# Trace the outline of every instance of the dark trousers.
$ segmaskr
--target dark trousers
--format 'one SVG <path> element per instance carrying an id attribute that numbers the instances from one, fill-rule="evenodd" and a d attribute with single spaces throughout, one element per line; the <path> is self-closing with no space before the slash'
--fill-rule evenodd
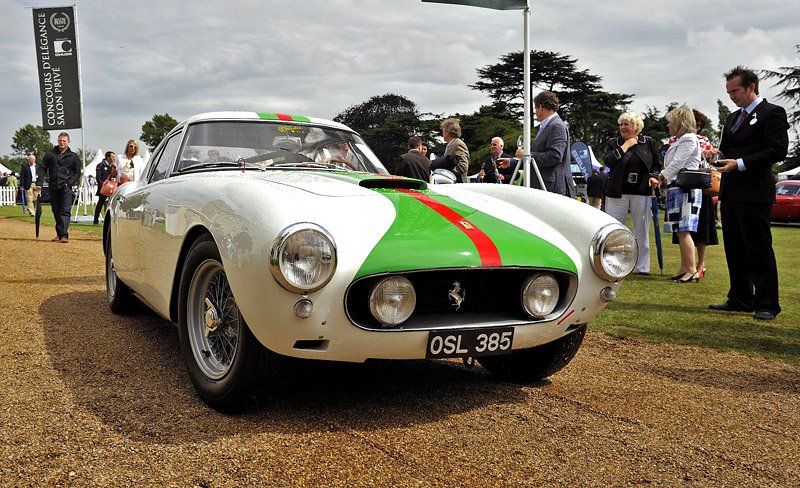
<path id="1" fill-rule="evenodd" d="M 728 302 L 753 308 L 757 311 L 769 311 L 777 315 L 780 311 L 777 266 L 773 249 L 770 225 L 771 204 L 763 204 L 732 202 L 725 200 L 721 208 L 725 254 L 730 278 L 730 289 L 728 293 Z"/>
<path id="2" fill-rule="evenodd" d="M 65 186 L 58 189 L 51 187 L 49 192 L 50 196 L 50 202 L 55 221 L 55 228 L 58 237 L 69 237 L 68 231 L 71 214 L 71 209 L 74 197 L 71 186 Z"/>
<path id="3" fill-rule="evenodd" d="M 99 217 L 101 213 L 105 211 L 106 202 L 108 197 L 106 195 L 98 194 L 98 201 L 95 208 L 93 224 L 97 224 L 99 221 Z"/>

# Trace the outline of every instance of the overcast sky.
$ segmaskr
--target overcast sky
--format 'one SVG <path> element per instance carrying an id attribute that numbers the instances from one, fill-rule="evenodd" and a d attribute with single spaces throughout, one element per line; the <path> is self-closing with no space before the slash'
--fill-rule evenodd
<path id="1" fill-rule="evenodd" d="M 497 62 L 502 54 L 523 48 L 521 11 L 498 11 L 472 7 L 425 3 L 415 0 L 229 0 L 221 1 L 127 0 L 77 0 L 86 148 L 120 151 L 129 138 L 138 138 L 142 124 L 156 114 L 168 113 L 179 120 L 200 112 L 220 110 L 273 111 L 328 118 L 375 95 L 394 93 L 409 97 L 424 113 L 471 113 L 492 101 L 484 94 L 467 87 L 476 81 L 476 69 Z M 724 90 L 723 72 L 740 63 L 759 70 L 798 65 L 795 44 L 800 43 L 800 2 L 796 0 L 727 0 L 654 2 L 643 0 L 531 0 L 531 49 L 553 50 L 577 59 L 579 67 L 602 77 L 604 90 L 635 95 L 632 110 L 643 111 L 648 105 L 662 109 L 671 101 L 685 102 L 715 119 L 717 98 L 734 108 Z M 42 125 L 31 7 L 47 7 L 71 2 L 20 0 L 0 0 L 0 105 L 0 154 L 10 154 L 13 132 L 28 123 Z M 775 101 L 776 90 L 767 82 L 762 85 L 762 95 Z M 80 130 L 71 130 L 73 150 L 80 147 Z"/>

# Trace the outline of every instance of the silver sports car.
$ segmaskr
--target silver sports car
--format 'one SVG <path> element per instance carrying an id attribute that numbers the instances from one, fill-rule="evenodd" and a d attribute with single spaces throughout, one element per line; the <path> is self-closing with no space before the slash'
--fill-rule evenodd
<path id="1" fill-rule="evenodd" d="M 475 358 L 491 373 L 517 381 L 535 381 L 557 372 L 573 358 L 582 342 L 587 323 L 611 301 L 636 262 L 637 248 L 633 235 L 613 218 L 585 204 L 550 193 L 515 186 L 470 184 L 438 185 L 389 175 L 360 136 L 342 124 L 313 118 L 268 113 L 226 112 L 196 115 L 176 126 L 157 147 L 138 181 L 122 184 L 110 200 L 103 229 L 108 303 L 114 313 L 123 313 L 138 299 L 178 327 L 183 359 L 200 398 L 219 409 L 234 408 L 255 388 L 267 388 L 285 357 L 360 362 L 371 359 Z"/>

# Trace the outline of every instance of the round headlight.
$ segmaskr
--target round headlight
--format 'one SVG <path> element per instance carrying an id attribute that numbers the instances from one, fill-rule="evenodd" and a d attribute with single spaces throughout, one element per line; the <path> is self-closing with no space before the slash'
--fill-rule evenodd
<path id="1" fill-rule="evenodd" d="M 632 233 L 625 227 L 615 224 L 610 224 L 600 229 L 593 238 L 591 250 L 592 254 L 592 265 L 595 272 L 600 278 L 609 281 L 616 281 L 625 277 L 634 269 L 638 256 L 638 245 Z"/>
<path id="2" fill-rule="evenodd" d="M 273 243 L 270 255 L 270 264 L 272 274 L 281 285 L 288 290 L 297 293 L 304 293 L 316 291 L 328 283 L 334 274 L 336 267 L 336 249 L 332 237 L 323 229 L 315 224 L 305 223 L 299 223 L 288 227 L 280 232 Z"/>
<path id="3" fill-rule="evenodd" d="M 416 304 L 416 293 L 411 281 L 401 276 L 391 276 L 383 279 L 373 286 L 369 299 L 370 312 L 384 327 L 391 327 L 406 321 L 414 311 Z"/>
<path id="4" fill-rule="evenodd" d="M 523 287 L 522 294 L 523 307 L 528 314 L 536 318 L 543 318 L 552 312 L 555 308 L 558 302 L 559 296 L 559 287 L 557 281 L 551 274 L 545 273 L 539 273 L 533 275 L 527 279 Z"/>

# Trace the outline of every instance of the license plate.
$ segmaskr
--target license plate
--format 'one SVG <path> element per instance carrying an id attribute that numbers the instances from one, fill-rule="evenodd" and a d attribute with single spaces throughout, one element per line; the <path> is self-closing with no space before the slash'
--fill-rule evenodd
<path id="1" fill-rule="evenodd" d="M 514 327 L 502 328 L 447 331 L 433 331 L 429 333 L 426 354 L 426 358 L 476 357 L 481 356 L 505 354 L 510 352 L 513 344 Z"/>

